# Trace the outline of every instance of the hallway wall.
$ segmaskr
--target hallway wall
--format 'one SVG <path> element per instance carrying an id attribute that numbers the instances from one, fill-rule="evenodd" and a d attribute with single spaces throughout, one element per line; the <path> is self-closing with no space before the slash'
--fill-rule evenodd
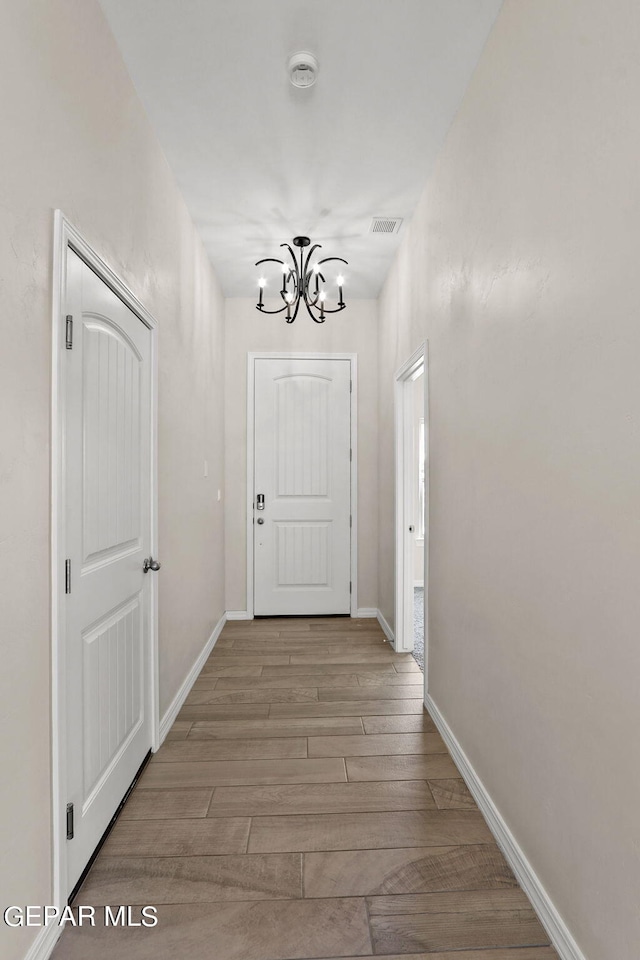
<path id="1" fill-rule="evenodd" d="M 247 353 L 251 351 L 356 352 L 358 357 L 358 607 L 377 608 L 377 415 L 377 389 L 378 367 L 376 301 L 350 300 L 344 314 L 329 318 L 324 325 L 314 324 L 308 316 L 301 314 L 293 324 L 287 325 L 282 316 L 263 316 L 256 310 L 255 299 L 235 298 L 226 300 L 225 446 L 226 456 L 226 610 L 246 610 L 246 437 Z"/>
<path id="2" fill-rule="evenodd" d="M 223 483 L 223 303 L 218 285 L 163 155 L 153 135 L 96 0 L 4 0 L 0 12 L 0 127 L 3 133 L 0 155 L 0 282 L 3 334 L 0 355 L 0 530 L 0 596 L 2 647 L 0 678 L 0 723 L 3 729 L 0 787 L 0 856 L 3 878 L 1 904 L 51 904 L 50 769 L 50 521 L 49 472 L 53 209 L 59 206 L 159 320 L 159 499 L 161 698 L 164 711 L 223 612 L 223 513 L 215 492 Z M 11 930 L 0 923 L 0 955 L 6 960 L 23 958 L 38 929 Z M 203 480 L 203 458 L 209 459 L 209 480 Z"/>
<path id="3" fill-rule="evenodd" d="M 380 299 L 380 606 L 390 622 L 393 615 L 393 373 L 426 336 L 430 354 L 430 692 L 589 960 L 636 960 L 640 941 L 638 832 L 640 624 L 640 507 L 638 255 L 640 248 L 640 58 L 640 8 L 631 0 L 506 0 Z"/>

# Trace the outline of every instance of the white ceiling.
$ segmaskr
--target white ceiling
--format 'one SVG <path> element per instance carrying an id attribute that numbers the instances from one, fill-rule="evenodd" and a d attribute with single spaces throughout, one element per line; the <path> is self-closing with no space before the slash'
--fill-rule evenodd
<path id="1" fill-rule="evenodd" d="M 280 254 L 278 245 L 301 233 L 324 245 L 322 253 L 348 259 L 346 297 L 376 297 L 503 0 L 100 0 L 135 85 L 169 161 L 227 296 L 253 296 L 256 291 L 256 259 Z M 305 91 L 289 84 L 286 61 L 300 49 L 312 52 L 320 62 L 317 84 Z M 400 216 L 406 220 L 397 237 L 369 234 L 371 216 Z"/>

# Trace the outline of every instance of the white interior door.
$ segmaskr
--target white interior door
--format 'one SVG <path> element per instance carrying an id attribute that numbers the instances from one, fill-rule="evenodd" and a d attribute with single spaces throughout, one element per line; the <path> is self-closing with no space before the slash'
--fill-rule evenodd
<path id="1" fill-rule="evenodd" d="M 303 615 L 346 614 L 350 612 L 351 418 L 350 361 L 337 359 L 255 359 L 254 463 L 254 613 L 258 615 Z"/>
<path id="2" fill-rule="evenodd" d="M 66 631 L 66 750 L 67 800 L 73 804 L 74 837 L 67 842 L 67 893 L 72 890 L 150 748 L 152 736 L 150 709 L 150 620 L 148 606 L 148 579 L 156 574 L 143 572 L 143 560 L 149 553 L 151 525 L 150 481 L 151 367 L 151 332 L 78 256 L 68 250 L 67 313 L 73 317 L 73 347 L 66 352 L 65 443 L 66 556 L 70 567 L 64 600 Z"/>

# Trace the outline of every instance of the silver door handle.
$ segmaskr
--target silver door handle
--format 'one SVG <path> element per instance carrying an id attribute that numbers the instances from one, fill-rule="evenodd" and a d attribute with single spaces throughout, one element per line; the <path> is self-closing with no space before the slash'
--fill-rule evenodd
<path id="1" fill-rule="evenodd" d="M 264 518 L 260 517 L 258 518 L 257 519 L 257 523 L 261 525 L 264 524 Z"/>
<path id="2" fill-rule="evenodd" d="M 155 560 L 150 556 L 143 561 L 143 572 L 146 573 L 150 570 L 154 571 L 158 571 L 161 567 L 161 563 Z"/>

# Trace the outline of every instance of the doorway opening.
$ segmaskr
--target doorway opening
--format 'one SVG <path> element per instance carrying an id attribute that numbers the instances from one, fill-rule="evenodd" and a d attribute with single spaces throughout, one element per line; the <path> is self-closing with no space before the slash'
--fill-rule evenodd
<path id="1" fill-rule="evenodd" d="M 411 652 L 426 676 L 428 629 L 428 422 L 427 345 L 423 344 L 397 372 L 395 386 L 396 430 L 396 572 L 395 647 L 398 652 Z"/>

